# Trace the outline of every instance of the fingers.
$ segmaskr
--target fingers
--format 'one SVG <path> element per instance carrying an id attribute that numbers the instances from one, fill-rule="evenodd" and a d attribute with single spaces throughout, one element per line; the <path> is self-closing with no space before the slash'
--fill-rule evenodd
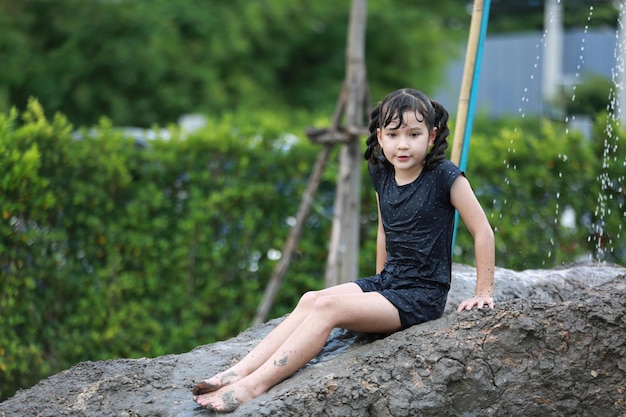
<path id="1" fill-rule="evenodd" d="M 465 310 L 469 310 L 468 311 L 472 309 L 474 305 L 471 301 L 472 300 L 465 300 L 458 306 L 457 311 L 457 312 L 461 312 Z"/>
<path id="2" fill-rule="evenodd" d="M 476 307 L 478 309 L 482 309 L 485 307 L 492 309 L 496 308 L 495 307 L 494 301 L 492 297 L 473 297 L 473 298 L 465 300 L 457 307 L 457 312 L 465 311 L 463 310 L 469 311 Z"/>

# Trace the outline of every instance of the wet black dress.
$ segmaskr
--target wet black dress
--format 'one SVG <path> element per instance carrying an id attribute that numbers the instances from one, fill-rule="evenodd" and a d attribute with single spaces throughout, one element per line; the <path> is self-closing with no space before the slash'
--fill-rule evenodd
<path id="1" fill-rule="evenodd" d="M 378 194 L 386 241 L 387 261 L 381 273 L 371 277 L 358 279 L 354 282 L 365 292 L 377 291 L 390 301 L 399 311 L 403 328 L 441 317 L 444 310 L 451 279 L 452 255 L 452 239 L 454 228 L 455 210 L 450 201 L 450 191 L 453 183 L 462 173 L 454 164 L 447 160 L 442 162 L 434 169 L 422 172 L 416 180 L 409 184 L 397 186 L 393 169 L 369 167 L 374 187 Z"/>

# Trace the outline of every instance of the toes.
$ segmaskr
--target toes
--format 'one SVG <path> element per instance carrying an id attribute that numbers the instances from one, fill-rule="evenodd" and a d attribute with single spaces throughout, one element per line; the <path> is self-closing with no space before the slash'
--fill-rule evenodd
<path id="1" fill-rule="evenodd" d="M 223 404 L 219 411 L 224 412 L 230 412 L 235 410 L 241 403 L 232 390 L 223 394 L 222 399 Z"/>
<path id="2" fill-rule="evenodd" d="M 228 413 L 233 411 L 239 407 L 242 403 L 235 396 L 234 391 L 229 391 L 221 395 L 213 394 L 202 397 L 193 397 L 196 401 L 201 407 L 215 411 L 221 413 Z"/>
<path id="3" fill-rule="evenodd" d="M 196 384 L 193 388 L 191 393 L 195 396 L 201 395 L 206 393 L 215 391 L 216 390 L 220 388 L 215 384 L 211 383 L 207 380 L 203 381 L 201 381 L 197 383 Z"/>

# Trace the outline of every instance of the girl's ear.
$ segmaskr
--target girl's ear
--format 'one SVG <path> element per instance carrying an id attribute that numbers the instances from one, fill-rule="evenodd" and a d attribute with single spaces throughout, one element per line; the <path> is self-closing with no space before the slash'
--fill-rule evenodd
<path id="1" fill-rule="evenodd" d="M 377 128 L 376 131 L 378 141 L 379 145 L 381 144 L 381 140 L 382 132 L 380 128 Z"/>
<path id="2" fill-rule="evenodd" d="M 438 132 L 438 128 L 436 127 L 434 127 L 431 131 L 429 137 L 428 145 L 430 146 L 434 146 L 434 143 Z"/>

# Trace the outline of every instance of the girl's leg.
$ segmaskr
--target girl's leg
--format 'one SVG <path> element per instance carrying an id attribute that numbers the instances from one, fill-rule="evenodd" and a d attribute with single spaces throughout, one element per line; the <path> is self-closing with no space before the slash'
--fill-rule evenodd
<path id="1" fill-rule="evenodd" d="M 328 296 L 338 296 L 363 293 L 355 283 L 348 283 L 317 291 L 307 292 L 302 296 L 295 309 L 252 350 L 239 362 L 232 367 L 204 381 L 197 383 L 192 390 L 194 397 L 209 392 L 215 391 L 224 386 L 235 382 L 253 372 L 267 360 L 285 341 L 309 314 L 315 302 L 319 297 Z"/>
<path id="2" fill-rule="evenodd" d="M 385 333 L 399 330 L 401 326 L 398 311 L 388 300 L 378 293 L 360 293 L 324 296 L 317 299 L 307 315 L 285 340 L 258 369 L 236 382 L 217 391 L 199 396 L 196 400 L 200 405 L 213 408 L 218 411 L 232 411 L 239 405 L 255 398 L 291 375 L 302 367 L 320 352 L 333 328 L 338 327 L 356 331 Z"/>

